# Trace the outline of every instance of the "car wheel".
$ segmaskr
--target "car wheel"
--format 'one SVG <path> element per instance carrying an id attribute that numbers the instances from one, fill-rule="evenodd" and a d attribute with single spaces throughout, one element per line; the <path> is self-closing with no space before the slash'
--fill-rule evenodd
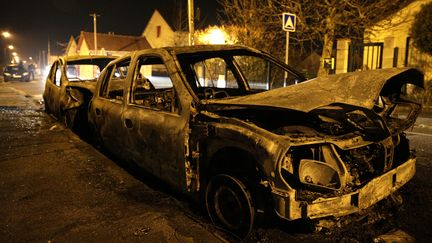
<path id="1" fill-rule="evenodd" d="M 214 224 L 219 225 L 240 237 L 245 237 L 249 234 L 253 227 L 255 215 L 255 210 L 252 203 L 252 195 L 248 189 L 242 181 L 232 176 L 224 174 L 220 174 L 214 177 L 213 177 L 207 187 L 205 195 L 206 205 L 209 216 Z"/>
<path id="2" fill-rule="evenodd" d="M 75 125 L 75 121 L 77 114 L 77 110 L 75 109 L 71 109 L 73 110 L 68 110 L 64 111 L 63 120 L 64 123 L 67 128 L 74 129 Z"/>

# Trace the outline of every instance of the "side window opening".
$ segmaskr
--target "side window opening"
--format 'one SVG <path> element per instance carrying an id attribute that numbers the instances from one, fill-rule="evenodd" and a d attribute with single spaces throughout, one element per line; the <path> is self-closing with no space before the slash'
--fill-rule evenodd
<path id="1" fill-rule="evenodd" d="M 107 67 L 107 71 L 104 76 L 100 94 L 103 97 L 110 99 L 122 101 L 124 97 L 124 88 L 128 71 L 129 69 L 130 59 L 122 61 L 111 66 Z"/>
<path id="2" fill-rule="evenodd" d="M 172 81 L 167 69 L 163 61 L 160 57 L 148 56 L 144 56 L 139 58 L 137 66 L 135 70 L 132 88 L 131 103 L 137 105 L 167 112 L 178 113 L 178 101 Z"/>
<path id="3" fill-rule="evenodd" d="M 51 79 L 56 86 L 61 86 L 61 65 L 58 63 L 55 64 L 55 69 L 52 74 L 53 75 L 52 79 Z"/>

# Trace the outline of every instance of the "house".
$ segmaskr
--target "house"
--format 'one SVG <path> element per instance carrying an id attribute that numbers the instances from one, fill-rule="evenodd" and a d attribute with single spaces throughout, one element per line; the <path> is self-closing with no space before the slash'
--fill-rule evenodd
<path id="1" fill-rule="evenodd" d="M 364 43 L 352 43 L 350 39 L 342 39 L 337 41 L 336 68 L 336 73 L 340 73 L 358 70 L 400 67 L 406 67 L 410 66 L 422 68 L 421 63 L 432 63 L 431 57 L 425 54 L 421 54 L 412 44 L 410 34 L 410 30 L 416 15 L 424 4 L 432 2 L 432 0 L 415 0 L 389 17 L 377 23 L 373 26 L 365 30 L 364 37 Z M 432 72 L 428 69 L 423 68 L 426 80 L 432 79 Z"/>
<path id="2" fill-rule="evenodd" d="M 65 55 L 68 56 L 76 55 L 78 51 L 77 50 L 77 44 L 73 36 L 72 35 L 69 39 L 68 43 L 65 50 Z"/>
<path id="3" fill-rule="evenodd" d="M 121 56 L 131 51 L 143 49 L 152 48 L 146 38 L 141 36 L 137 36 L 117 35 L 111 32 L 109 33 L 97 33 L 97 53 L 95 53 L 94 46 L 94 32 L 89 32 L 81 31 L 76 44 L 76 49 L 74 46 L 75 39 L 71 38 L 67 46 L 65 55 L 104 55 Z"/>
<path id="4" fill-rule="evenodd" d="M 175 31 L 170 25 L 163 17 L 158 10 L 155 10 L 149 20 L 141 36 L 146 38 L 152 48 L 155 48 L 169 46 L 175 46 L 186 45 L 188 44 L 187 33 L 180 31 Z"/>

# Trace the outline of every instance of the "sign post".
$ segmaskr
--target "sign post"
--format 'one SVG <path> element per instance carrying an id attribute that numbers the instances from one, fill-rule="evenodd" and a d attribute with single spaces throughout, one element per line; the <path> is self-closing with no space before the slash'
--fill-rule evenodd
<path id="1" fill-rule="evenodd" d="M 285 63 L 288 65 L 289 44 L 289 33 L 291 32 L 295 32 L 296 28 L 296 15 L 291 13 L 283 13 L 282 16 L 282 28 L 285 32 L 286 30 L 286 38 Z M 284 87 L 286 86 L 287 77 L 287 73 L 285 74 Z"/>

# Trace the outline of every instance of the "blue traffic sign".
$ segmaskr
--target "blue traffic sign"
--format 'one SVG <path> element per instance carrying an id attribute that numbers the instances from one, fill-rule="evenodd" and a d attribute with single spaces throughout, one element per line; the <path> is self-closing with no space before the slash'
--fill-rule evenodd
<path id="1" fill-rule="evenodd" d="M 291 13 L 283 13 L 282 20 L 282 29 L 285 31 L 291 32 L 295 32 L 296 28 L 296 15 Z"/>

